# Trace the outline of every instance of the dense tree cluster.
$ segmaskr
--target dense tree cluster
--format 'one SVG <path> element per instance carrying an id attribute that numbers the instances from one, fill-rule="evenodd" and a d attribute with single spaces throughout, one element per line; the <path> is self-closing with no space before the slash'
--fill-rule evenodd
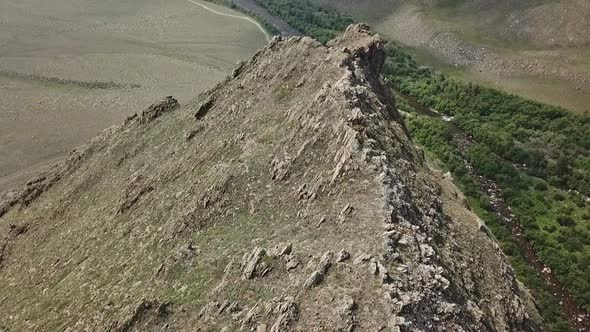
<path id="1" fill-rule="evenodd" d="M 510 228 L 492 212 L 492 207 L 489 196 L 481 190 L 467 170 L 460 151 L 453 141 L 452 136 L 447 125 L 440 120 L 424 116 L 408 117 L 407 122 L 414 140 L 425 148 L 431 156 L 443 163 L 442 167 L 451 171 L 456 182 L 461 188 L 479 217 L 483 219 L 501 245 L 502 249 L 510 259 L 512 265 L 516 271 L 519 279 L 523 282 L 533 291 L 549 331 L 573 331 L 552 295 L 537 271 L 527 264 L 522 254 L 513 241 Z M 474 160 L 484 151 L 481 145 L 473 148 L 474 154 L 470 159 Z M 485 156 L 481 159 L 484 164 L 491 157 Z"/>
<path id="2" fill-rule="evenodd" d="M 342 31 L 349 25 L 353 23 L 353 19 L 349 16 L 337 12 L 317 5 L 307 0 L 257 0 L 257 2 L 268 10 L 272 14 L 282 18 L 292 26 L 298 29 L 307 35 L 316 39 L 323 43 L 332 39 Z"/>
<path id="3" fill-rule="evenodd" d="M 418 67 L 410 55 L 399 47 L 390 43 L 387 49 L 389 57 L 384 71 L 398 90 L 413 97 L 423 104 L 441 113 L 454 116 L 457 124 L 477 141 L 484 144 L 494 152 L 510 162 L 521 165 L 527 174 L 542 178 L 557 187 L 576 190 L 585 195 L 590 197 L 590 128 L 590 118 L 576 115 L 554 106 L 539 103 L 500 91 L 448 78 L 442 74 L 425 67 Z"/>

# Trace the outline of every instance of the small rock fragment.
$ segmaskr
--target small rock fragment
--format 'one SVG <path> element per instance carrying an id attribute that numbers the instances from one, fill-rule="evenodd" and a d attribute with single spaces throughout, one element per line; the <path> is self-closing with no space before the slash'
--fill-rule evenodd
<path id="1" fill-rule="evenodd" d="M 337 312 L 338 316 L 340 317 L 341 321 L 338 331 L 354 331 L 357 326 L 356 318 L 354 312 L 356 310 L 357 306 L 353 298 L 347 295 L 345 295 L 343 299 L 340 300 L 338 305 Z"/>
<path id="2" fill-rule="evenodd" d="M 304 284 L 305 289 L 306 288 L 311 288 L 315 287 L 321 283 L 323 281 L 324 275 L 321 271 L 314 271 L 307 279 Z"/>
<path id="3" fill-rule="evenodd" d="M 195 112 L 194 116 L 196 120 L 200 120 L 205 117 L 205 116 L 213 106 L 214 102 L 214 100 L 211 96 L 210 98 L 199 106 L 196 113 Z"/>
<path id="4" fill-rule="evenodd" d="M 292 245 L 293 244 L 289 243 L 287 244 L 286 244 L 281 247 L 276 247 L 275 250 L 274 255 L 280 257 L 289 255 L 292 251 Z"/>
<path id="5" fill-rule="evenodd" d="M 322 216 L 317 224 L 317 227 L 319 227 L 326 221 L 326 217 L 324 215 L 323 218 Z"/>
<path id="6" fill-rule="evenodd" d="M 369 263 L 369 272 L 373 275 L 377 275 L 379 272 L 379 270 L 376 262 L 372 261 L 370 262 Z"/>
<path id="7" fill-rule="evenodd" d="M 244 328 L 249 324 L 251 323 L 255 316 L 259 313 L 260 309 L 260 301 L 254 305 L 246 314 L 244 318 L 242 320 L 242 327 Z"/>
<path id="8" fill-rule="evenodd" d="M 293 256 L 289 256 L 289 257 L 286 263 L 286 270 L 289 271 L 290 271 L 294 269 L 298 266 L 299 266 L 299 261 Z"/>
<path id="9" fill-rule="evenodd" d="M 349 259 L 350 259 L 350 255 L 347 251 L 343 250 L 341 250 L 338 254 L 336 260 L 336 262 L 343 262 Z"/>
<path id="10" fill-rule="evenodd" d="M 260 247 L 256 247 L 249 256 L 245 257 L 244 266 L 245 266 L 242 277 L 244 279 L 249 279 L 254 278 L 257 266 L 262 258 L 266 253 L 264 249 Z"/>
<path id="11" fill-rule="evenodd" d="M 348 203 L 342 210 L 340 213 L 339 217 L 339 221 L 342 223 L 345 221 L 346 217 L 350 215 L 353 212 L 354 208 Z"/>
<path id="12" fill-rule="evenodd" d="M 198 130 L 194 129 L 192 129 L 188 131 L 185 136 L 185 140 L 189 141 L 193 139 L 196 135 L 198 132 Z"/>
<path id="13" fill-rule="evenodd" d="M 372 256 L 368 254 L 362 254 L 356 258 L 353 263 L 356 264 L 360 264 L 364 262 L 367 262 L 371 260 Z"/>
<path id="14" fill-rule="evenodd" d="M 332 264 L 332 259 L 333 253 L 329 251 L 328 251 L 324 253 L 320 259 L 320 261 L 318 264 L 318 270 L 325 274 L 328 270 Z"/>

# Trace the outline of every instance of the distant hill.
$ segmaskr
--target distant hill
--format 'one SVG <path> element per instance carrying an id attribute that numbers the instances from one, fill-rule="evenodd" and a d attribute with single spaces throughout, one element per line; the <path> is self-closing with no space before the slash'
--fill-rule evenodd
<path id="1" fill-rule="evenodd" d="M 522 1 L 510 0 L 501 0 L 497 1 L 483 0 L 468 1 L 464 0 L 438 0 L 429 5 L 434 8 L 446 10 L 450 20 L 457 13 L 473 19 L 480 32 L 510 42 L 524 43 L 538 47 L 585 47 L 590 46 L 590 2 L 583 0 L 565 0 L 561 1 L 547 0 L 526 0 Z"/>
<path id="2" fill-rule="evenodd" d="M 371 24 L 381 34 L 414 49 L 423 60 L 471 81 L 482 83 L 547 103 L 559 105 L 578 113 L 590 111 L 590 31 L 590 2 L 583 0 L 564 0 L 560 1 L 542 0 L 471 0 L 312 0 L 318 3 L 335 7 Z"/>
<path id="3" fill-rule="evenodd" d="M 445 19 L 454 20 L 468 19 L 480 29 L 479 33 L 510 42 L 522 42 L 539 47 L 556 46 L 578 47 L 590 45 L 590 2 L 583 0 L 477 0 L 363 0 L 359 1 L 345 0 L 324 0 L 325 3 L 329 3 L 373 16 L 384 16 L 383 9 L 388 8 L 392 11 L 404 5 L 411 5 L 421 7 L 425 13 L 433 12 L 447 15 Z"/>

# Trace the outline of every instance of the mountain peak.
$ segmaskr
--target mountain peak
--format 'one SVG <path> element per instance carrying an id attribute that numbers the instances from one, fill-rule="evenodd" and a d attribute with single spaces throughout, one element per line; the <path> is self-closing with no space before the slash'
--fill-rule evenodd
<path id="1" fill-rule="evenodd" d="M 108 130 L 76 152 L 62 166 L 28 184 L 22 192 L 10 194 L 0 219 L 0 292 L 3 296 L 0 316 L 10 318 L 2 322 L 9 330 L 91 329 L 120 331 L 183 330 L 196 326 L 201 330 L 256 330 L 260 331 L 321 330 L 532 330 L 540 329 L 538 315 L 526 290 L 518 283 L 499 247 L 469 210 L 448 178 L 430 170 L 423 157 L 413 145 L 395 105 L 395 98 L 378 75 L 384 60 L 382 40 L 362 24 L 350 26 L 342 36 L 324 46 L 309 38 L 275 39 L 248 62 L 239 64 L 229 78 L 182 106 L 169 96 L 130 118 L 122 125 Z"/>

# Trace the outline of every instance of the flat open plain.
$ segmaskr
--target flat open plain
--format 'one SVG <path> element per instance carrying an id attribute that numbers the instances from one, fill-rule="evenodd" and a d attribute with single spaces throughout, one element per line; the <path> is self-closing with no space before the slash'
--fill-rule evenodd
<path id="1" fill-rule="evenodd" d="M 173 95 L 183 103 L 223 78 L 239 59 L 247 59 L 259 48 L 266 44 L 266 37 L 255 25 L 248 21 L 215 14 L 184 0 L 100 0 L 0 0 L 0 192 L 22 184 L 55 160 L 64 156 L 73 148 L 85 142 L 105 128 L 119 123 L 128 115 L 144 108 L 154 101 L 167 95 Z M 226 8 L 207 3 L 208 7 L 220 12 L 242 15 Z"/>

